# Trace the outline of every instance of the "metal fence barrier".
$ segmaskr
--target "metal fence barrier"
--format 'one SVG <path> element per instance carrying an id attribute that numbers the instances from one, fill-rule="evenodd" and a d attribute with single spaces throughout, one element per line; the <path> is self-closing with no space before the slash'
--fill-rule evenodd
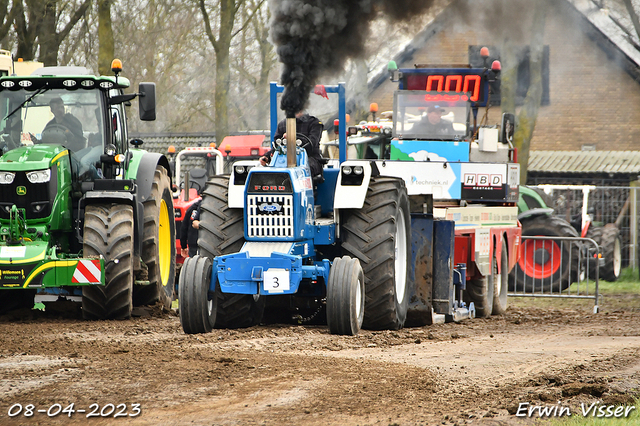
<path id="1" fill-rule="evenodd" d="M 598 244 L 591 238 L 535 236 L 523 236 L 520 257 L 509 276 L 509 289 L 508 296 L 525 297 L 569 298 L 574 299 L 594 299 L 593 313 L 597 313 L 599 309 L 599 271 L 601 260 Z"/>
<path id="2" fill-rule="evenodd" d="M 548 206 L 554 209 L 554 214 L 563 218 L 575 226 L 579 234 L 583 219 L 588 214 L 592 222 L 592 226 L 601 227 L 607 224 L 615 224 L 620 231 L 622 250 L 622 267 L 638 268 L 639 253 L 638 246 L 639 237 L 640 187 L 601 186 L 583 185 L 545 185 L 536 186 L 547 194 L 544 198 Z"/>

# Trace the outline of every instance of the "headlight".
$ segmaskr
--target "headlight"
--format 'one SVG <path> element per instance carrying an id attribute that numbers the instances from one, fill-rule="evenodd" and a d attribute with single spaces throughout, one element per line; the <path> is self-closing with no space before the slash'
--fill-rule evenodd
<path id="1" fill-rule="evenodd" d="M 243 174 L 245 171 L 245 167 L 243 166 L 236 166 L 235 168 L 235 172 L 238 174 Z"/>
<path id="2" fill-rule="evenodd" d="M 352 172 L 352 168 L 349 166 L 344 166 L 342 169 L 343 173 L 346 175 L 350 175 Z"/>
<path id="3" fill-rule="evenodd" d="M 0 184 L 10 184 L 14 181 L 15 175 L 15 173 L 11 172 L 0 172 Z"/>
<path id="4" fill-rule="evenodd" d="M 355 166 L 353 170 L 355 175 L 360 175 L 362 174 L 364 170 L 362 166 Z"/>
<path id="5" fill-rule="evenodd" d="M 50 181 L 51 172 L 50 169 L 45 169 L 47 170 L 44 170 L 29 172 L 26 175 L 29 182 L 34 184 L 39 183 L 45 183 Z"/>
<path id="6" fill-rule="evenodd" d="M 115 146 L 116 145 L 110 144 L 105 147 L 105 154 L 111 156 L 115 156 L 117 150 Z"/>

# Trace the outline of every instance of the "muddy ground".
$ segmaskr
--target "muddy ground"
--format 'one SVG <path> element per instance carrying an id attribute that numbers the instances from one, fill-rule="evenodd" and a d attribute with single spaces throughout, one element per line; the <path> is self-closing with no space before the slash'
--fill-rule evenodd
<path id="1" fill-rule="evenodd" d="M 547 407 L 569 407 L 572 413 L 580 415 L 580 404 L 631 404 L 640 393 L 640 295 L 607 296 L 600 314 L 592 314 L 592 302 L 543 302 L 513 299 L 506 316 L 417 328 L 380 332 L 364 331 L 356 337 L 332 336 L 324 326 L 269 325 L 240 330 L 217 330 L 205 335 L 184 335 L 176 314 L 151 311 L 129 321 L 85 322 L 74 310 L 58 312 L 59 305 L 43 311 L 22 311 L 0 318 L 0 424 L 86 424 L 89 413 L 106 415 L 92 418 L 90 424 L 227 425 L 355 425 L 474 424 L 491 425 L 532 424 L 536 420 L 515 416 L 522 402 Z M 50 416 L 73 403 L 73 411 Z M 115 413 L 138 415 L 114 419 Z M 31 403 L 33 416 L 24 416 Z"/>

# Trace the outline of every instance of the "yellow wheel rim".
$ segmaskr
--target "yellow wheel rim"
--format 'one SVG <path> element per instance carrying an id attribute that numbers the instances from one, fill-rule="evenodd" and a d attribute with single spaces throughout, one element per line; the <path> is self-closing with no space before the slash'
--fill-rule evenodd
<path id="1" fill-rule="evenodd" d="M 160 275 L 163 286 L 166 286 L 168 282 L 171 266 L 171 234 L 169 213 L 166 202 L 162 198 L 160 207 L 159 228 L 158 234 L 159 238 L 158 244 L 159 260 Z"/>

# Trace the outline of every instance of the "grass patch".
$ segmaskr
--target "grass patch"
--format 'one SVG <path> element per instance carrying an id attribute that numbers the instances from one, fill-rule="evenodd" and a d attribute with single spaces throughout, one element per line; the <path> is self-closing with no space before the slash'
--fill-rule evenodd
<path id="1" fill-rule="evenodd" d="M 637 312 L 640 308 L 640 282 L 638 269 L 626 268 L 621 271 L 620 279 L 615 282 L 599 281 L 599 294 L 602 296 L 599 301 L 600 311 L 603 312 L 621 310 Z M 574 299 L 531 297 L 509 297 L 509 305 L 513 307 L 562 308 L 575 309 L 586 312 L 593 311 L 594 299 Z M 595 281 L 590 282 L 574 283 L 563 294 L 595 295 Z"/>

